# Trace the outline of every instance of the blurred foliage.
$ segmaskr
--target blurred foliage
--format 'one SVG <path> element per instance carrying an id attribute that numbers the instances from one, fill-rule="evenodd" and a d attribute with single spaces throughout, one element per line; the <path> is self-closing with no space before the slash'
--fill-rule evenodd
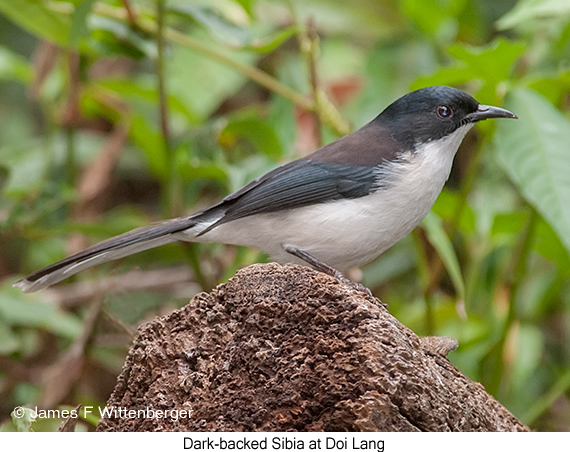
<path id="1" fill-rule="evenodd" d="M 0 0 L 0 289 L 0 415 L 4 430 L 55 429 L 54 423 L 12 424 L 10 414 L 15 406 L 103 405 L 114 385 L 134 329 L 140 322 L 183 305 L 194 292 L 208 289 L 231 276 L 236 269 L 264 258 L 257 251 L 219 245 L 173 245 L 149 251 L 78 275 L 70 281 L 37 294 L 24 295 L 10 286 L 16 279 L 96 241 L 154 221 L 203 208 L 280 163 L 296 158 L 369 121 L 393 100 L 412 89 L 435 84 L 455 85 L 473 94 L 481 103 L 506 106 L 519 116 L 519 121 L 486 121 L 469 134 L 457 156 L 451 178 L 424 225 L 363 270 L 363 281 L 388 305 L 394 315 L 419 334 L 452 335 L 461 343 L 449 359 L 535 430 L 570 430 L 570 7 L 568 0 L 315 0 L 310 2 L 273 0 Z M 121 270 L 139 268 L 134 283 Z M 93 424 L 97 419 L 88 419 L 81 429 Z"/>

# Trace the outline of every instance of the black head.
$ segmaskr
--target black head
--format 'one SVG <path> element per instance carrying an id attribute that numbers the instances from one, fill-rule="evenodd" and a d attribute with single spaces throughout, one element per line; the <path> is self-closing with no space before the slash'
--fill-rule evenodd
<path id="1" fill-rule="evenodd" d="M 445 86 L 435 86 L 414 91 L 398 99 L 385 109 L 376 119 L 381 125 L 390 129 L 395 139 L 413 146 L 442 138 L 451 134 L 461 127 L 482 120 L 490 118 L 517 118 L 514 114 L 502 108 L 480 105 L 473 97 L 458 89 Z"/>

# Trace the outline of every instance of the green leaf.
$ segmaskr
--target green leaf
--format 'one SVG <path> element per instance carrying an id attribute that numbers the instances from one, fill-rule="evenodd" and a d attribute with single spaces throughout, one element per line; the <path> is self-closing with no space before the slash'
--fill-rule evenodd
<path id="1" fill-rule="evenodd" d="M 145 57 L 155 58 L 156 54 L 156 46 L 154 41 L 150 39 L 142 32 L 134 30 L 130 27 L 128 23 L 118 21 L 95 15 L 92 15 L 89 22 L 90 26 L 90 39 L 84 42 L 93 51 L 107 57 L 114 55 L 124 55 L 135 60 L 139 60 Z"/>
<path id="2" fill-rule="evenodd" d="M 377 259 L 363 268 L 363 274 L 364 284 L 368 287 L 376 287 L 398 277 L 400 277 L 407 272 L 414 270 L 416 263 L 416 257 L 411 246 L 406 246 L 411 239 L 411 236 L 408 237 L 397 244 L 385 252 Z"/>
<path id="3" fill-rule="evenodd" d="M 556 263 L 558 269 L 568 275 L 570 275 L 570 251 L 561 242 L 560 238 L 549 223 L 541 217 L 537 223 L 535 232 L 536 236 L 533 246 L 538 252 L 548 259 Z"/>
<path id="4" fill-rule="evenodd" d="M 510 92 L 506 99 L 506 107 L 519 116 L 519 121 L 505 120 L 499 121 L 494 139 L 498 162 L 503 168 L 525 198 L 548 222 L 556 232 L 566 248 L 570 251 L 570 154 L 567 147 L 570 142 L 570 122 L 544 98 L 532 90 L 518 88 Z"/>
<path id="5" fill-rule="evenodd" d="M 443 227 L 442 220 L 431 211 L 422 223 L 426 231 L 428 240 L 435 249 L 442 260 L 447 271 L 450 277 L 458 296 L 461 300 L 465 300 L 465 286 L 462 275 L 460 266 L 453 246 Z"/>
<path id="6" fill-rule="evenodd" d="M 8 288 L 3 284 L 0 288 L 0 319 L 8 325 L 24 327 L 41 328 L 63 337 L 70 338 L 75 338 L 81 331 L 81 322 L 77 317 L 59 310 L 55 305 L 46 303 L 41 301 L 41 296 L 24 294 L 17 289 Z"/>
<path id="7" fill-rule="evenodd" d="M 29 32 L 39 37 L 56 43 L 65 46 L 69 45 L 70 25 L 70 19 L 64 15 L 51 10 L 46 7 L 43 1 L 39 0 L 0 0 L 0 11 L 11 20 Z"/>
<path id="8" fill-rule="evenodd" d="M 0 318 L 0 355 L 8 355 L 18 350 L 20 345 L 18 338 L 7 324 Z"/>
<path id="9" fill-rule="evenodd" d="M 466 83 L 472 80 L 474 77 L 472 73 L 465 63 L 461 62 L 456 62 L 453 66 L 447 67 L 442 67 L 433 74 L 419 77 L 410 87 L 411 91 L 433 85 L 447 85 L 452 86 Z"/>
<path id="10" fill-rule="evenodd" d="M 49 168 L 51 155 L 37 141 L 33 139 L 17 145 L 0 147 L 0 157 L 1 165 L 8 169 L 8 176 L 2 188 L 2 196 L 13 197 L 24 196 L 32 191 L 42 186 L 47 172 Z"/>
<path id="11" fill-rule="evenodd" d="M 365 55 L 366 63 L 364 70 L 365 83 L 361 92 L 354 103 L 355 109 L 355 117 L 351 119 L 358 125 L 362 125 L 374 117 L 386 106 L 402 95 L 409 91 L 411 85 L 419 76 L 432 73 L 440 66 L 437 56 L 432 46 L 420 40 L 412 40 L 391 38 L 380 42 L 370 51 Z M 424 84 L 416 88 L 426 87 Z"/>
<path id="12" fill-rule="evenodd" d="M 227 175 L 225 171 L 217 165 L 210 163 L 201 161 L 197 158 L 188 158 L 178 164 L 178 170 L 185 180 L 189 181 L 202 179 L 215 180 L 223 183 L 227 183 Z"/>
<path id="13" fill-rule="evenodd" d="M 254 39 L 250 45 L 241 46 L 241 50 L 250 51 L 258 53 L 269 53 L 273 51 L 279 47 L 279 46 L 298 33 L 298 29 L 296 26 L 292 26 L 279 31 L 272 36 L 268 38 L 260 39 Z"/>
<path id="14" fill-rule="evenodd" d="M 544 347 L 544 337 L 536 325 L 522 323 L 514 329 L 515 362 L 513 364 L 513 386 L 512 388 L 515 393 L 519 393 L 523 391 L 528 387 L 529 381 L 536 372 L 537 369 L 540 365 Z"/>
<path id="15" fill-rule="evenodd" d="M 560 397 L 568 391 L 570 387 L 570 369 L 563 372 L 541 397 L 534 404 L 529 407 L 524 415 L 520 416 L 521 421 L 528 425 L 535 421 L 538 417 L 548 410 L 556 401 Z"/>
<path id="16" fill-rule="evenodd" d="M 14 426 L 18 432 L 32 432 L 32 427 L 31 429 L 32 424 L 36 419 L 36 415 L 35 410 L 25 407 L 17 407 L 12 411 L 11 415 Z"/>
<path id="17" fill-rule="evenodd" d="M 459 193 L 444 189 L 438 197 L 432 209 L 435 214 L 446 221 L 457 222 L 457 226 L 467 233 L 473 233 L 476 228 L 476 223 L 475 214 L 472 208 L 465 201 Z M 458 219 L 456 216 L 459 209 L 461 205 L 461 211 Z"/>
<path id="18" fill-rule="evenodd" d="M 514 64 L 526 49 L 525 43 L 517 42 L 513 42 L 500 37 L 486 46 L 454 45 L 449 49 L 449 53 L 460 61 L 464 62 L 472 75 L 487 81 L 492 80 L 499 82 L 509 77 Z"/>
<path id="19" fill-rule="evenodd" d="M 565 100 L 567 94 L 570 90 L 570 70 L 560 70 L 545 76 L 544 74 L 540 74 L 537 76 L 525 76 L 525 83 L 526 87 L 532 89 L 545 97 L 555 105 L 562 104 Z M 569 33 L 570 31 L 570 22 L 569 24 Z M 568 42 L 570 46 L 570 38 Z"/>
<path id="20" fill-rule="evenodd" d="M 142 114 L 134 114 L 132 118 L 130 134 L 131 137 L 143 151 L 145 155 L 149 169 L 158 177 L 163 181 L 168 175 L 168 160 L 162 136 L 158 130 L 148 122 Z"/>
<path id="21" fill-rule="evenodd" d="M 81 38 L 89 35 L 89 31 L 87 24 L 87 18 L 91 11 L 94 4 L 97 0 L 82 0 L 75 8 L 71 18 L 71 25 L 69 35 L 69 41 L 72 46 L 76 46 Z"/>
<path id="22" fill-rule="evenodd" d="M 246 12 L 249 16 L 253 16 L 254 12 L 254 8 L 257 2 L 256 0 L 235 0 L 238 4 L 242 6 L 242 7 Z"/>
<path id="23" fill-rule="evenodd" d="M 0 47 L 0 80 L 16 80 L 24 82 L 29 82 L 33 80 L 33 70 L 30 64 L 21 56 L 3 47 Z"/>
<path id="24" fill-rule="evenodd" d="M 413 20 L 425 35 L 434 38 L 439 41 L 451 41 L 455 36 L 458 29 L 458 22 L 456 17 L 465 7 L 465 0 L 446 1 L 434 0 L 404 0 L 401 4 L 407 18 Z"/>
<path id="25" fill-rule="evenodd" d="M 527 22 L 541 18 L 556 17 L 562 17 L 570 14 L 570 2 L 567 0 L 520 0 L 515 7 L 496 22 L 497 28 L 501 30 L 510 29 Z"/>
<path id="26" fill-rule="evenodd" d="M 116 78 L 97 81 L 97 85 L 109 90 L 116 92 L 122 99 L 131 103 L 135 110 L 153 110 L 159 101 L 158 93 L 153 79 L 142 77 L 137 78 L 127 79 L 122 79 Z M 168 95 L 168 105 L 173 113 L 179 113 L 185 117 L 186 121 L 193 123 L 199 122 L 199 118 L 175 95 Z"/>
<path id="27" fill-rule="evenodd" d="M 512 246 L 517 238 L 518 233 L 524 228 L 524 226 L 528 221 L 528 212 L 520 211 L 511 212 L 502 214 L 498 214 L 493 218 L 493 222 L 491 230 L 491 235 L 493 238 L 497 237 L 500 239 L 502 235 L 507 239 Z"/>
<path id="28" fill-rule="evenodd" d="M 282 157 L 282 149 L 274 130 L 263 120 L 252 116 L 248 118 L 232 119 L 222 131 L 220 135 L 220 142 L 231 143 L 235 141 L 238 136 L 247 138 L 259 151 L 269 157 L 276 159 Z"/>
<path id="29" fill-rule="evenodd" d="M 494 93 L 497 84 L 510 78 L 514 64 L 523 53 L 526 47 L 522 42 L 512 42 L 503 38 L 499 38 L 485 46 L 475 46 L 463 44 L 454 45 L 449 48 L 449 52 L 456 60 L 452 66 L 444 67 L 440 69 L 432 75 L 420 78 L 412 86 L 412 90 L 430 85 L 443 84 L 455 85 L 466 83 L 471 83 L 475 78 L 483 81 L 486 92 L 483 97 L 490 102 L 494 101 L 496 97 Z"/>
<path id="30" fill-rule="evenodd" d="M 169 83 L 169 93 L 174 96 L 191 111 L 199 117 L 205 118 L 212 114 L 218 107 L 223 99 L 237 91 L 246 81 L 245 77 L 226 65 L 218 62 L 213 58 L 199 54 L 188 49 L 176 46 L 172 51 L 169 61 L 170 78 Z M 243 63 L 250 64 L 254 61 L 255 55 L 238 52 L 231 53 L 233 58 Z M 227 49 L 217 46 L 221 51 L 229 53 Z M 203 39 L 203 35 L 197 34 L 198 39 Z"/>
<path id="31" fill-rule="evenodd" d="M 239 164 L 228 165 L 225 169 L 227 176 L 227 180 L 229 187 L 229 191 L 232 192 L 242 187 L 256 178 L 267 172 L 275 167 L 274 161 L 266 159 L 268 158 L 259 154 L 255 154 L 251 156 L 240 160 Z"/>
<path id="32" fill-rule="evenodd" d="M 210 31 L 216 38 L 231 45 L 240 46 L 251 42 L 253 36 L 251 30 L 242 27 L 230 22 L 215 10 L 210 8 L 202 7 L 197 5 L 183 4 L 170 6 L 169 10 L 185 16 L 190 17 Z"/>

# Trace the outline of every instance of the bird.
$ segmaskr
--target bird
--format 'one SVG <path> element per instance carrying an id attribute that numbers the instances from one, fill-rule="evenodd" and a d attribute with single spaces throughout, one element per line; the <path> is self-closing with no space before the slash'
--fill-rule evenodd
<path id="1" fill-rule="evenodd" d="M 447 86 L 430 86 L 406 94 L 393 102 L 371 121 L 361 128 L 322 147 L 306 156 L 282 165 L 254 180 L 210 207 L 196 213 L 136 229 L 106 240 L 30 274 L 13 285 L 27 292 L 35 292 L 57 283 L 87 268 L 172 242 L 181 241 L 207 243 L 214 242 L 258 248 L 280 263 L 308 264 L 318 270 L 349 282 L 342 272 L 368 263 L 407 235 L 420 224 L 433 205 L 449 176 L 455 155 L 466 133 L 479 121 L 494 118 L 518 118 L 515 114 L 503 108 L 483 105 L 461 90 Z"/>

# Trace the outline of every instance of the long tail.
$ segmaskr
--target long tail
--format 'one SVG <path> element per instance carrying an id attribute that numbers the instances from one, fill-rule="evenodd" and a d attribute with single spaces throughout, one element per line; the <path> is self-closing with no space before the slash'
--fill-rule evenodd
<path id="1" fill-rule="evenodd" d="M 13 285 L 20 288 L 25 292 L 34 292 L 45 288 L 61 281 L 85 269 L 108 261 L 118 259 L 142 251 L 173 242 L 178 239 L 172 235 L 188 229 L 199 223 L 197 216 L 178 218 L 155 225 L 139 228 L 101 242 L 78 253 L 30 274 Z"/>

